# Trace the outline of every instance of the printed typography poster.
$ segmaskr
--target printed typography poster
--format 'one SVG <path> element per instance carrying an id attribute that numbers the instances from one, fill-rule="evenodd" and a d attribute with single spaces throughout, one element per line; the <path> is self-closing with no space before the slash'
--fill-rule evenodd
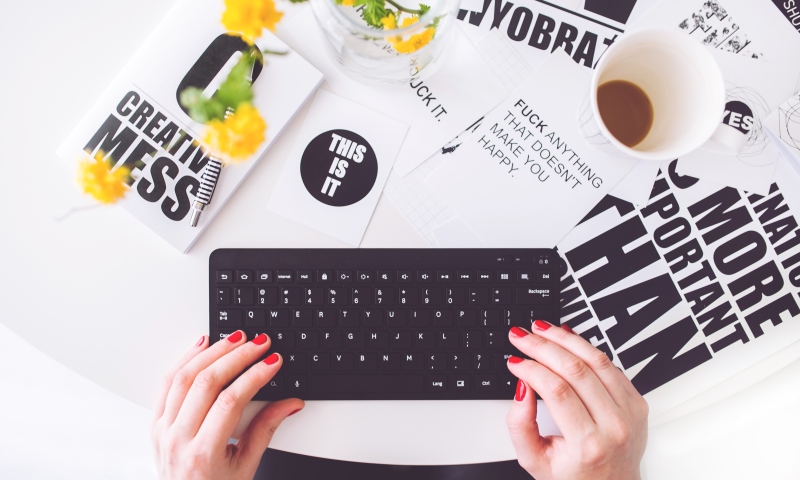
<path id="1" fill-rule="evenodd" d="M 608 195 L 558 246 L 565 261 L 562 279 L 562 321 L 608 354 L 647 399 L 653 414 L 662 413 L 800 339 L 800 225 L 800 179 L 785 162 L 779 163 L 777 181 L 766 195 L 758 195 L 677 174 L 675 160 L 658 174 L 649 203 L 641 209 Z"/>

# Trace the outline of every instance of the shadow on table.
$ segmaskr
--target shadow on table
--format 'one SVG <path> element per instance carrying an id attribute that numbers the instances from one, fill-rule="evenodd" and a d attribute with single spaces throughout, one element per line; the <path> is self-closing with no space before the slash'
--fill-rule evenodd
<path id="1" fill-rule="evenodd" d="M 530 475 L 521 468 L 516 461 L 500 462 L 468 465 L 430 466 L 406 466 L 384 465 L 338 461 L 290 453 L 268 449 L 253 480 L 350 480 L 355 479 L 376 480 L 492 480 L 496 479 L 509 480 L 531 480 Z"/>

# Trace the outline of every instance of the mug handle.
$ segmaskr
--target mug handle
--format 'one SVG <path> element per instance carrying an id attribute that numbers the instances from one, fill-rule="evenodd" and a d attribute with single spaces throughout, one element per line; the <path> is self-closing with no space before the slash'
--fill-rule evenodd
<path id="1" fill-rule="evenodd" d="M 700 147 L 701 150 L 724 155 L 736 156 L 744 148 L 748 141 L 750 133 L 745 134 L 734 127 L 722 122 L 717 128 L 708 141 Z"/>

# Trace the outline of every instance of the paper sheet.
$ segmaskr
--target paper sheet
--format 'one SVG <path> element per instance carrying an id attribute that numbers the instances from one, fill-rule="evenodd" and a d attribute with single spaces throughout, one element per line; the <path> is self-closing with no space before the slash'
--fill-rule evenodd
<path id="1" fill-rule="evenodd" d="M 510 94 L 508 99 L 486 117 L 479 128 L 425 181 L 486 244 L 495 247 L 553 247 L 637 162 L 624 156 L 613 156 L 594 150 L 581 135 L 576 117 L 580 103 L 589 87 L 589 76 L 565 55 L 554 55 L 533 76 Z"/>
<path id="2" fill-rule="evenodd" d="M 661 162 L 650 161 L 646 160 L 640 160 L 613 188 L 610 192 L 611 195 L 631 203 L 637 206 L 643 206 L 647 204 L 652 189 L 653 183 L 661 166 Z"/>
<path id="3" fill-rule="evenodd" d="M 416 79 L 407 84 L 392 86 L 372 86 L 359 83 L 350 78 L 335 65 L 324 43 L 325 39 L 313 16 L 313 12 L 309 8 L 290 22 L 281 33 L 288 44 L 324 73 L 328 88 L 336 94 L 374 110 L 393 117 L 410 126 L 408 134 L 395 165 L 395 172 L 401 176 L 405 176 L 431 156 L 442 146 L 499 103 L 508 93 L 500 81 L 457 27 L 450 50 L 446 52 L 450 60 L 442 65 L 432 78 L 423 80 Z M 440 106 L 447 112 L 443 114 L 436 106 Z"/>
<path id="4" fill-rule="evenodd" d="M 408 127 L 402 123 L 323 90 L 319 90 L 314 98 L 270 201 L 268 209 L 354 246 L 359 246 L 405 136 Z"/>

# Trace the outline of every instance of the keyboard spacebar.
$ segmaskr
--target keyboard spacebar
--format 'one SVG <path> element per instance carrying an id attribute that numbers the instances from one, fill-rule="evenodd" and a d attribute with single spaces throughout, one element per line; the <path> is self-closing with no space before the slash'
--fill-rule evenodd
<path id="1" fill-rule="evenodd" d="M 311 379 L 311 392 L 320 393 L 419 393 L 424 391 L 424 380 L 422 375 L 313 375 Z"/>

